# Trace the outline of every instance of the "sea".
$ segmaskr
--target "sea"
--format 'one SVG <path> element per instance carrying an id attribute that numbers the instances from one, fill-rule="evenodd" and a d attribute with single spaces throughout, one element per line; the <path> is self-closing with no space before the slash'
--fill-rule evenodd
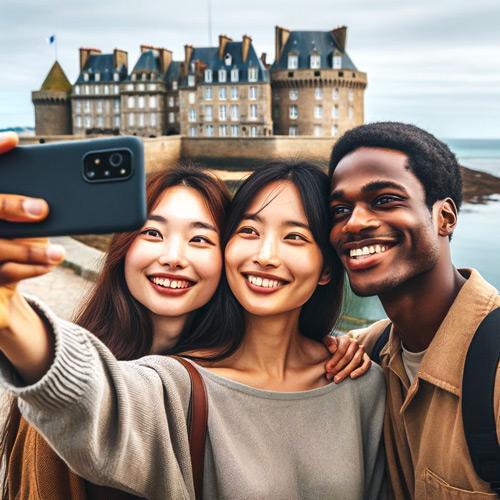
<path id="1" fill-rule="evenodd" d="M 453 262 L 458 267 L 476 268 L 482 275 L 487 280 L 500 290 L 500 195 L 495 195 L 482 204 L 464 204 L 460 211 L 458 225 L 453 237 L 451 244 Z M 456 155 L 461 165 L 500 177 L 500 139 L 443 139 Z M 339 326 L 340 331 L 365 325 L 385 316 L 382 306 L 376 297 L 360 298 L 347 291 L 345 298 L 345 314 Z"/>

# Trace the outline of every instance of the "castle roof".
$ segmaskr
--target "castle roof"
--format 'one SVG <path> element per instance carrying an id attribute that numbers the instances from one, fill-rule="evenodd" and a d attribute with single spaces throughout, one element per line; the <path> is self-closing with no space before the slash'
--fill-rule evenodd
<path id="1" fill-rule="evenodd" d="M 147 50 L 142 52 L 137 62 L 132 71 L 132 73 L 144 73 L 142 72 L 151 73 L 153 72 L 159 75 L 161 71 L 160 61 L 158 53 L 152 50 Z"/>
<path id="2" fill-rule="evenodd" d="M 167 82 L 171 82 L 175 80 L 179 80 L 181 71 L 181 62 L 179 61 L 172 61 L 169 66 L 167 71 L 164 76 L 164 81 Z"/>
<path id="3" fill-rule="evenodd" d="M 113 75 L 117 70 L 120 76 L 120 81 L 127 77 L 127 67 L 123 64 L 119 67 L 115 67 L 113 54 L 94 54 L 89 56 L 85 65 L 78 77 L 76 83 L 81 83 L 85 82 L 83 74 L 88 72 L 90 81 L 95 81 L 93 76 L 97 73 L 100 75 L 99 82 L 107 83 L 108 82 L 113 82 Z"/>
<path id="4" fill-rule="evenodd" d="M 334 52 L 337 52 L 341 57 L 341 69 L 358 70 L 347 53 L 341 49 L 331 31 L 291 31 L 289 37 L 284 46 L 279 57 L 271 66 L 271 70 L 281 70 L 288 69 L 288 57 L 290 53 L 298 55 L 298 69 L 310 69 L 310 58 L 311 54 L 316 53 L 320 55 L 321 61 L 321 65 L 320 69 L 331 69 Z"/>
<path id="5" fill-rule="evenodd" d="M 72 87 L 70 82 L 67 77 L 59 63 L 56 61 L 51 68 L 44 81 L 40 89 L 42 91 L 54 91 L 71 92 Z"/>

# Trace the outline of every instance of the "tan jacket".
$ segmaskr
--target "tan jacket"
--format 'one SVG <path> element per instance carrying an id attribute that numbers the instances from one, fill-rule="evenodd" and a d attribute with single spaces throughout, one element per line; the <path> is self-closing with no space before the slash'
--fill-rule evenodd
<path id="1" fill-rule="evenodd" d="M 16 500 L 130 500 L 139 498 L 124 492 L 105 487 L 93 485 L 72 472 L 49 446 L 40 434 L 22 418 L 21 419 L 14 446 L 9 461 L 8 471 L 9 499 Z"/>
<path id="2" fill-rule="evenodd" d="M 413 383 L 410 385 L 402 361 L 400 339 L 391 331 L 388 344 L 381 350 L 381 361 L 387 385 L 387 400 L 384 427 L 384 441 L 388 463 L 389 479 L 396 499 L 471 499 L 495 497 L 488 485 L 477 476 L 471 462 L 464 434 L 461 409 L 461 392 L 464 363 L 469 345 L 476 330 L 483 319 L 489 312 L 500 306 L 500 300 L 496 290 L 481 277 L 477 271 L 461 270 L 464 277 L 470 275 L 458 295 L 425 354 Z M 352 332 L 365 346 L 369 354 L 376 340 L 388 324 L 388 320 L 382 320 L 366 329 Z M 496 376 L 494 400 L 497 435 L 500 442 L 500 368 Z"/>

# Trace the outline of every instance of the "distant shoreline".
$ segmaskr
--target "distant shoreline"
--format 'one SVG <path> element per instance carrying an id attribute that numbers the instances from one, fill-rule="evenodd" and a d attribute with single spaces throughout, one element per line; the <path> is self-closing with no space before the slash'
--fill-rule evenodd
<path id="1" fill-rule="evenodd" d="M 463 198 L 465 203 L 478 204 L 483 204 L 490 200 L 493 195 L 500 194 L 500 178 L 485 172 L 474 170 L 464 166 L 461 166 L 462 170 L 463 188 Z"/>

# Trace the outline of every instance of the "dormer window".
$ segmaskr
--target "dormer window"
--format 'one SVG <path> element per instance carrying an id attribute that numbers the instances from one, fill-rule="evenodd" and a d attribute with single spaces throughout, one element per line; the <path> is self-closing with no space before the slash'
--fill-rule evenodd
<path id="1" fill-rule="evenodd" d="M 231 71 L 231 82 L 238 82 L 239 80 L 239 69 L 237 68 L 233 68 Z"/>
<path id="2" fill-rule="evenodd" d="M 117 82 L 119 81 L 119 74 L 118 72 L 114 72 L 113 79 L 116 83 Z"/>
<path id="3" fill-rule="evenodd" d="M 227 73 L 225 69 L 219 69 L 218 74 L 218 79 L 219 83 L 225 83 L 227 79 Z"/>
<path id="4" fill-rule="evenodd" d="M 332 68 L 335 69 L 341 69 L 342 63 L 342 59 L 341 55 L 339 51 L 335 51 L 333 54 L 332 61 Z"/>
<path id="5" fill-rule="evenodd" d="M 131 75 L 131 81 L 136 81 L 136 75 L 135 73 Z"/>
<path id="6" fill-rule="evenodd" d="M 174 91 L 178 89 L 178 85 L 177 80 L 173 80 L 175 81 L 172 81 L 172 90 L 174 90 Z"/>
<path id="7" fill-rule="evenodd" d="M 256 67 L 249 67 L 248 72 L 248 78 L 249 82 L 257 82 L 258 78 L 258 68 Z"/>
<path id="8" fill-rule="evenodd" d="M 86 71 L 85 73 L 84 71 L 83 76 L 84 81 L 89 81 L 89 75 Z"/>
<path id="9" fill-rule="evenodd" d="M 142 81 L 146 81 L 147 79 L 147 75 L 146 73 L 142 73 L 142 78 L 141 76 Z"/>
<path id="10" fill-rule="evenodd" d="M 205 69 L 204 76 L 205 82 L 208 83 L 212 83 L 213 79 L 213 74 L 211 69 Z"/>
<path id="11" fill-rule="evenodd" d="M 227 54 L 226 54 L 224 58 L 224 62 L 226 66 L 231 66 L 232 62 L 232 57 L 229 53 Z"/>
<path id="12" fill-rule="evenodd" d="M 288 69 L 298 69 L 298 54 L 294 54 L 292 53 L 288 55 Z"/>
<path id="13" fill-rule="evenodd" d="M 310 68 L 313 69 L 320 69 L 321 65 L 321 57 L 319 53 L 315 52 L 310 55 Z"/>
<path id="14" fill-rule="evenodd" d="M 188 86 L 190 87 L 194 87 L 195 85 L 195 76 L 193 75 L 188 75 Z"/>
<path id="15" fill-rule="evenodd" d="M 101 81 L 100 80 L 100 73 L 96 72 L 94 76 L 94 80 L 97 82 Z"/>

